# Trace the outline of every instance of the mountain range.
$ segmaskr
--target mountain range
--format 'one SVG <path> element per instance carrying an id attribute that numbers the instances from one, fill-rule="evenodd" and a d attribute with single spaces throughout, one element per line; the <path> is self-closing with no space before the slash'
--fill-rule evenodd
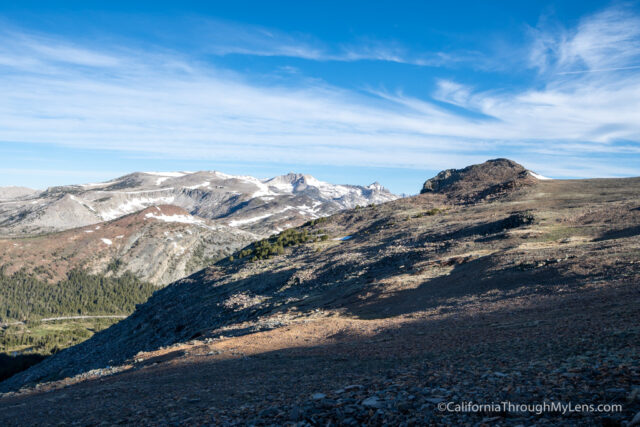
<path id="1" fill-rule="evenodd" d="M 196 172 L 143 172 L 133 173 L 107 182 L 53 187 L 40 191 L 17 187 L 0 187 L 0 237 L 0 262 L 9 274 L 27 267 L 31 272 L 37 268 L 40 278 L 55 281 L 71 269 L 79 267 L 95 273 L 119 274 L 128 270 L 142 279 L 161 285 L 177 280 L 229 254 L 253 241 L 318 218 L 346 209 L 391 201 L 398 198 L 377 183 L 367 186 L 335 185 L 320 181 L 309 175 L 292 173 L 263 180 L 247 176 L 234 176 L 214 171 Z"/>

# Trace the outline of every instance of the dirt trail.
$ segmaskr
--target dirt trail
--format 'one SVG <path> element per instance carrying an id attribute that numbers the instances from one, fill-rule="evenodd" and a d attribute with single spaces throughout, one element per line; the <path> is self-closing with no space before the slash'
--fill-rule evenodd
<path id="1" fill-rule="evenodd" d="M 118 318 L 123 319 L 127 317 L 126 315 L 82 315 L 78 316 L 67 316 L 47 318 L 40 319 L 40 322 L 44 322 L 62 320 L 74 320 L 89 319 L 112 318 Z"/>

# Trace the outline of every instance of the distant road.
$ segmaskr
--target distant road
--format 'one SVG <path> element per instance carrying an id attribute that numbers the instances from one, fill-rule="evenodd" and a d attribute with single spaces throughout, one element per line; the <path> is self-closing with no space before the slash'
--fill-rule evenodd
<path id="1" fill-rule="evenodd" d="M 108 318 L 125 318 L 128 316 L 124 315 L 97 315 L 95 316 L 75 316 L 59 317 L 45 318 L 40 320 L 41 322 L 61 320 L 66 320 L 85 319 Z"/>
<path id="2" fill-rule="evenodd" d="M 0 327 L 5 327 L 9 326 L 16 325 L 24 324 L 24 322 L 20 321 L 16 321 L 14 322 L 4 323 L 0 323 Z"/>

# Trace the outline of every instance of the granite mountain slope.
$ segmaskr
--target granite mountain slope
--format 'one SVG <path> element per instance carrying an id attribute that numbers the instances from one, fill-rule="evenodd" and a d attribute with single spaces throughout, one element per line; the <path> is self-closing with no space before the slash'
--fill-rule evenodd
<path id="1" fill-rule="evenodd" d="M 108 182 L 50 188 L 43 192 L 15 187 L 0 188 L 0 235 L 6 235 L 0 241 L 0 265 L 4 265 L 8 273 L 24 268 L 31 272 L 36 270 L 41 278 L 52 281 L 59 280 L 71 269 L 80 267 L 95 273 L 116 274 L 128 271 L 159 286 L 172 282 L 232 253 L 252 241 L 343 209 L 389 201 L 397 198 L 377 183 L 367 187 L 327 184 L 308 175 L 290 174 L 264 180 L 246 176 L 233 176 L 215 172 L 158 172 L 134 173 Z"/>
<path id="2" fill-rule="evenodd" d="M 110 221 L 55 233 L 20 238 L 0 239 L 0 264 L 9 275 L 21 270 L 34 273 L 40 278 L 54 283 L 65 278 L 68 272 L 75 269 L 82 269 L 94 274 L 119 275 L 128 271 L 142 280 L 161 286 L 182 278 L 231 253 L 257 239 L 258 235 L 202 218 L 193 216 L 183 209 L 172 205 L 159 205 Z"/>

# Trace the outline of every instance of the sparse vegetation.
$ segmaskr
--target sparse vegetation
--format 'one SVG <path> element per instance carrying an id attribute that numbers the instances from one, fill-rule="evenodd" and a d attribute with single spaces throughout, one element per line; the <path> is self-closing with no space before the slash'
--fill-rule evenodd
<path id="1" fill-rule="evenodd" d="M 251 262 L 263 259 L 267 259 L 273 256 L 283 254 L 286 247 L 295 246 L 309 242 L 322 241 L 327 240 L 328 237 L 324 230 L 316 230 L 310 233 L 306 228 L 299 229 L 291 228 L 280 233 L 276 236 L 258 241 L 252 244 L 238 253 L 238 259 L 250 257 Z"/>
<path id="2" fill-rule="evenodd" d="M 302 225 L 304 226 L 302 227 L 311 227 L 316 225 L 321 224 L 327 221 L 328 219 L 328 217 L 322 217 L 308 221 Z"/>
<path id="3" fill-rule="evenodd" d="M 438 208 L 433 208 L 426 211 L 422 212 L 421 212 L 413 216 L 413 218 L 420 218 L 426 216 L 433 216 L 443 212 L 444 211 Z"/>
<path id="4" fill-rule="evenodd" d="M 198 270 L 217 261 L 222 257 L 217 257 L 206 256 L 205 249 L 206 251 L 206 244 L 202 241 L 194 250 L 185 267 L 186 272 L 190 273 Z M 177 258 L 174 262 L 178 262 Z"/>
<path id="5" fill-rule="evenodd" d="M 12 354 L 30 354 L 49 355 L 67 347 L 77 344 L 91 337 L 94 333 L 106 328 L 119 319 L 89 318 L 91 319 L 75 319 L 46 322 L 37 320 L 9 325 L 0 330 L 0 353 Z"/>
<path id="6" fill-rule="evenodd" d="M 588 236 L 591 232 L 590 228 L 582 226 L 580 227 L 575 227 L 559 225 L 554 225 L 541 228 L 544 232 L 535 239 L 541 241 L 548 242 L 557 241 L 568 238 L 576 236 Z"/>
<path id="7" fill-rule="evenodd" d="M 106 272 L 110 272 L 117 273 L 123 263 L 120 259 L 113 259 L 107 266 Z"/>

